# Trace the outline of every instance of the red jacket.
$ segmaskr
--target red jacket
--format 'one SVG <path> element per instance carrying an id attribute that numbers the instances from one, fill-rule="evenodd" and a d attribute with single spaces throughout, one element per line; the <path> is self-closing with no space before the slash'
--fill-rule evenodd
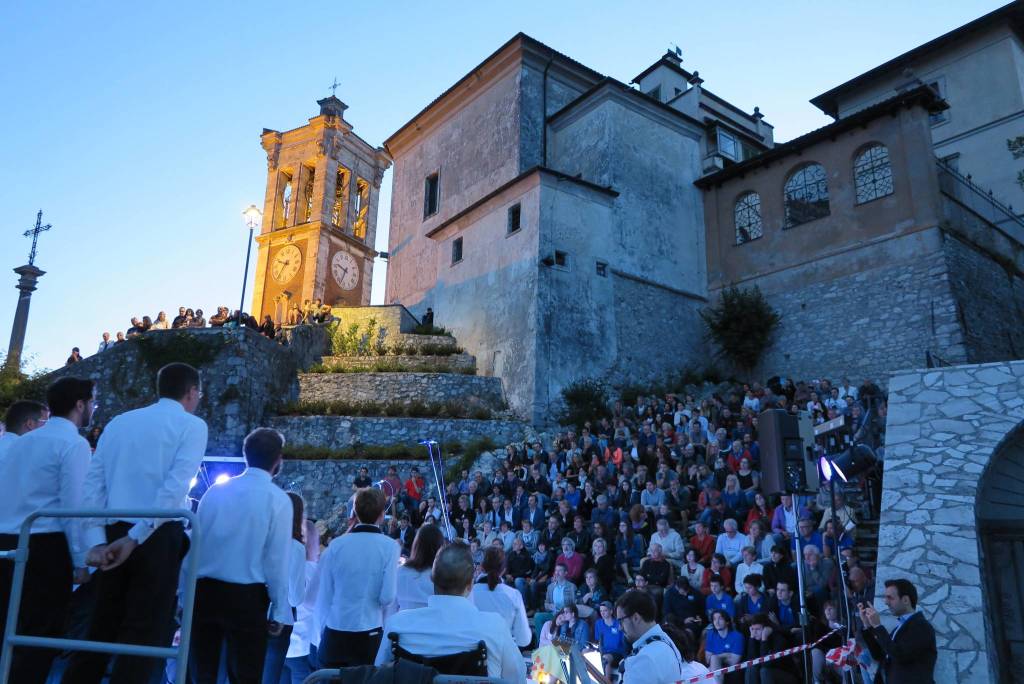
<path id="1" fill-rule="evenodd" d="M 404 486 L 407 493 L 410 497 L 417 501 L 420 501 L 423 492 L 425 488 L 425 480 L 421 477 L 416 478 L 410 478 L 406 481 Z"/>
<path id="2" fill-rule="evenodd" d="M 690 546 L 697 552 L 698 558 L 698 562 L 708 565 L 714 552 L 716 545 L 716 539 L 714 535 L 706 534 L 703 539 L 699 539 L 695 534 L 690 540 Z"/>

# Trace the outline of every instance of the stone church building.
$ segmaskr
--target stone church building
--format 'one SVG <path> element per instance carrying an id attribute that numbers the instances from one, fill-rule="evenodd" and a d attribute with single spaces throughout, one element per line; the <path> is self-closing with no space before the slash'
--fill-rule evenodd
<path id="1" fill-rule="evenodd" d="M 394 163 L 386 303 L 403 304 L 418 316 L 428 308 L 477 358 L 483 373 L 504 378 L 511 405 L 528 418 L 542 422 L 560 399 L 560 389 L 575 379 L 593 377 L 615 384 L 655 380 L 689 365 L 704 367 L 712 354 L 698 313 L 726 288 L 759 286 L 784 321 L 757 374 L 887 379 L 888 371 L 934 362 L 973 363 L 1017 358 L 1024 353 L 1024 221 L 1010 206 L 1020 189 L 1001 180 L 1015 164 L 1005 148 L 1010 122 L 1024 116 L 1024 49 L 1018 33 L 1021 11 L 1017 2 L 937 39 L 814 99 L 836 122 L 784 144 L 775 145 L 772 128 L 759 111 L 745 112 L 715 94 L 670 51 L 627 84 L 600 73 L 521 33 L 512 38 L 393 134 L 383 145 Z M 1002 190 L 997 196 L 971 176 L 972 171 Z"/>

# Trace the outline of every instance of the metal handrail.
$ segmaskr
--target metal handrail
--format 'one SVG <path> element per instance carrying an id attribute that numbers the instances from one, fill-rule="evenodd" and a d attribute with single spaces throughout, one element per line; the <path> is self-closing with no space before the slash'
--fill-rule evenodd
<path id="1" fill-rule="evenodd" d="M 84 510 L 43 509 L 28 516 L 21 527 L 17 550 L 0 554 L 2 558 L 13 559 L 15 563 L 0 665 L 0 684 L 8 684 L 15 646 L 104 653 L 109 654 L 167 659 L 174 658 L 180 662 L 176 669 L 175 684 L 186 684 L 188 669 L 182 665 L 183 656 L 187 659 L 190 643 L 195 590 L 198 568 L 198 547 L 200 534 L 196 515 L 188 510 L 142 509 Z M 177 648 L 22 635 L 15 634 L 20 606 L 32 524 L 39 518 L 78 518 L 133 519 L 139 518 L 184 519 L 191 525 L 191 545 L 185 580 L 179 644 Z"/>

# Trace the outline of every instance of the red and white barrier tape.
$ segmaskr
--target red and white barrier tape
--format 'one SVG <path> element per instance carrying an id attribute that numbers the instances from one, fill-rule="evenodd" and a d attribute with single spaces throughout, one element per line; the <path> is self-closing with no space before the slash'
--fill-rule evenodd
<path id="1" fill-rule="evenodd" d="M 841 630 L 837 629 L 826 634 L 814 642 L 797 646 L 775 653 L 760 657 L 723 668 L 702 675 L 677 682 L 676 684 L 697 684 L 713 678 L 717 675 L 739 671 L 750 667 L 759 665 L 798 653 L 814 647 Z"/>

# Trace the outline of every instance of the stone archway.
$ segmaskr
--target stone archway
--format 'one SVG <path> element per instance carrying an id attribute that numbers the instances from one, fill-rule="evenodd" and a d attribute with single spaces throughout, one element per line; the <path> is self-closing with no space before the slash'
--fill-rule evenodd
<path id="1" fill-rule="evenodd" d="M 1019 667 L 1024 661 L 1024 423 L 1009 433 L 996 449 L 978 487 L 977 501 L 978 535 L 983 557 L 982 580 L 993 642 L 990 648 L 994 669 L 1000 682 L 1024 682 L 1024 671 Z"/>

